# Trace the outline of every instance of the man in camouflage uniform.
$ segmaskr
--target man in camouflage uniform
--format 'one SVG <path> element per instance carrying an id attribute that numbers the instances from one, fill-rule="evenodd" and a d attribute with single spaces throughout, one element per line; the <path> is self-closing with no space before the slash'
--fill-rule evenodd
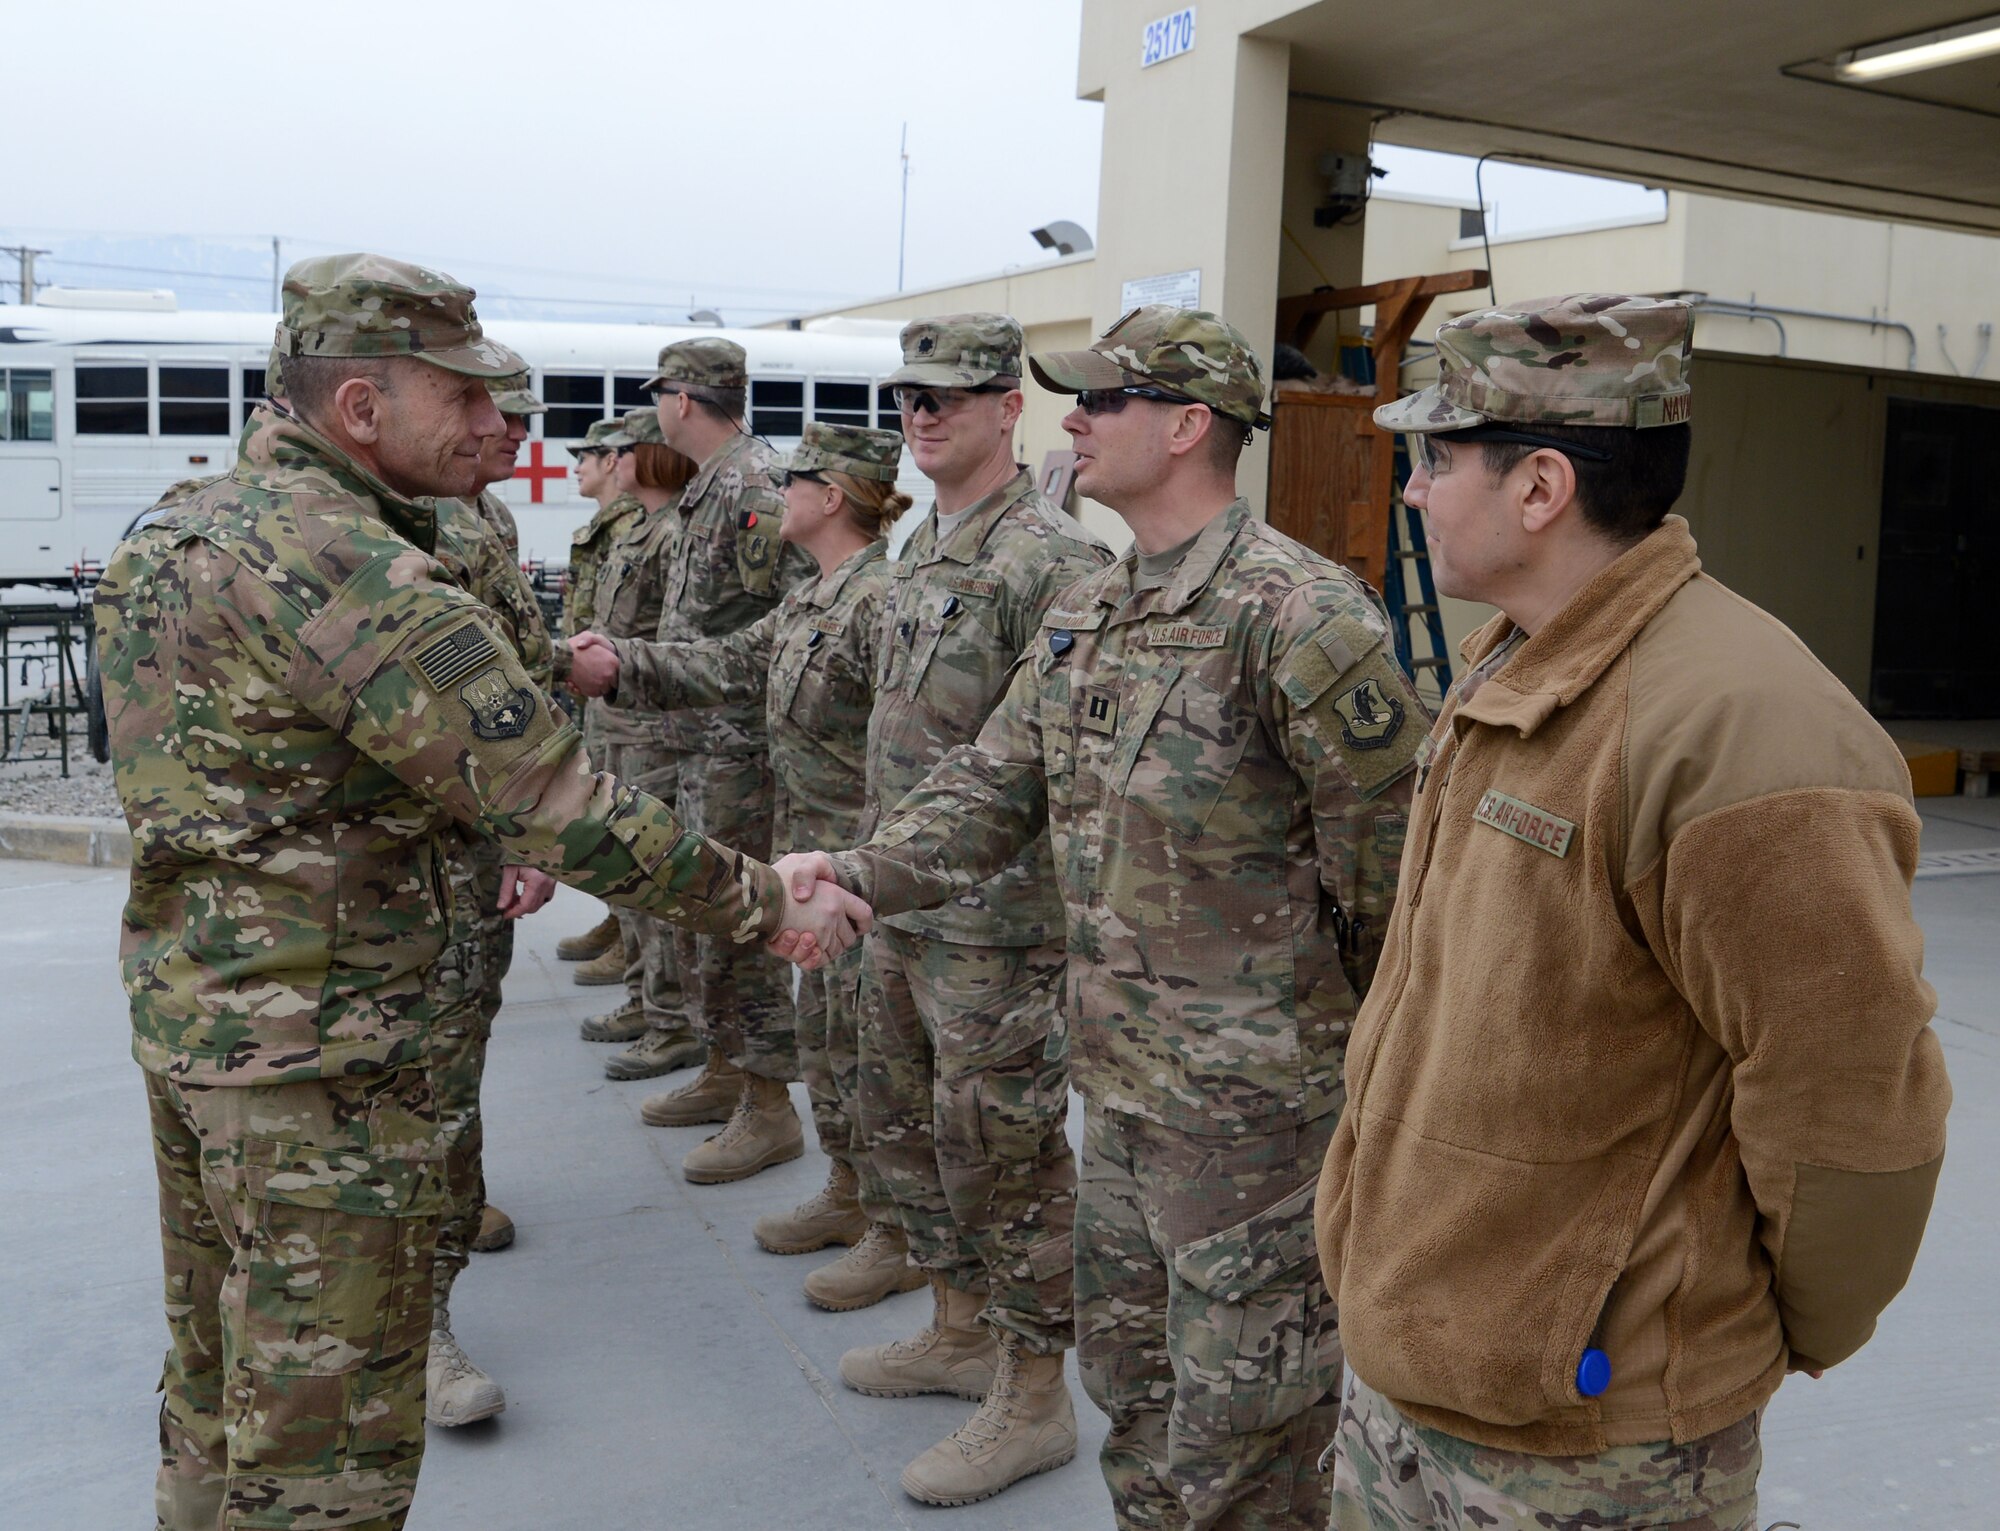
<path id="1" fill-rule="evenodd" d="M 649 389 L 657 399 L 657 425 L 667 444 L 700 465 L 673 512 L 675 531 L 665 554 L 664 589 L 655 642 L 692 642 L 734 633 L 767 615 L 787 591 L 812 575 L 812 559 L 777 537 L 785 506 L 773 483 L 777 465 L 770 447 L 744 430 L 747 375 L 744 349 L 722 338 L 702 338 L 663 347 Z M 798 1076 L 791 974 L 772 956 L 677 930 L 670 937 L 690 1020 L 706 1045 L 705 1066 L 691 1083 L 642 1102 L 641 1119 L 654 1126 L 729 1125 L 686 1156 L 682 1173 L 695 1184 L 734 1181 L 801 1155 L 804 1135 L 786 1085 Z M 661 740 L 680 755 L 678 813 L 697 832 L 769 854 L 776 797 L 762 703 L 739 702 L 667 712 L 660 724 Z M 656 926 L 649 938 L 666 942 L 670 933 Z"/>
<path id="2" fill-rule="evenodd" d="M 1084 1386 L 1112 1421 L 1101 1459 L 1120 1527 L 1320 1528 L 1329 1499 L 1315 1459 L 1335 1427 L 1340 1360 L 1335 1318 L 1314 1259 L 1311 1216 L 1316 1173 L 1341 1106 L 1344 1039 L 1374 967 L 1395 883 L 1423 710 L 1389 648 L 1385 616 L 1366 588 L 1343 569 L 1258 522 L 1233 492 L 1238 451 L 1262 417 L 1262 371 L 1240 334 L 1213 315 L 1159 306 L 1132 310 L 1087 350 L 1032 358 L 1043 385 L 1080 396 L 1065 424 L 1076 442 L 1079 490 L 1118 511 L 1135 532 L 1135 551 L 1058 599 L 975 743 L 937 768 L 890 812 L 869 843 L 820 867 L 877 905 L 883 921 L 954 898 L 1048 834 L 1066 910 L 1072 1071 L 1087 1110 L 1076 1245 L 1077 1342 Z M 996 1386 L 989 1411 L 1019 1407 Z"/>
<path id="3" fill-rule="evenodd" d="M 1068 1074 L 1059 1002 L 1065 960 L 1047 838 L 1035 835 L 945 908 L 884 921 L 869 944 L 873 992 L 863 998 L 861 1109 L 865 1144 L 896 1199 L 914 1261 L 933 1279 L 934 1321 L 911 1339 L 848 1351 L 840 1365 L 846 1385 L 879 1397 L 943 1391 L 978 1400 L 1001 1374 L 1036 1378 L 1028 1410 L 995 1417 L 984 1411 L 910 1465 L 902 1483 L 915 1497 L 946 1504 L 982 1498 L 1074 1455 L 1074 1416 L 1062 1378 L 1062 1355 L 1074 1342 L 1071 1265 L 1076 1171 L 1066 1133 Z M 950 751 L 976 736 L 1058 592 L 1109 562 L 1109 552 L 1078 523 L 1041 499 L 1013 455 L 1023 348 L 1019 324 L 1003 314 L 968 314 L 916 321 L 902 330 L 904 366 L 892 376 L 912 457 L 936 487 L 936 511 L 912 536 L 899 559 L 878 657 L 877 699 L 868 734 L 869 804 L 883 816 Z"/>
<path id="4" fill-rule="evenodd" d="M 521 669 L 484 605 L 438 575 L 434 497 L 472 491 L 481 440 L 503 429 L 483 380 L 519 372 L 521 359 L 483 337 L 468 290 L 439 273 L 372 255 L 302 261 L 288 273 L 278 338 L 290 406 L 261 405 L 245 424 L 236 467 L 119 547 L 99 584 L 96 620 L 118 788 L 135 843 L 120 951 L 156 1146 L 170 1347 L 162 1383 L 158 1524 L 173 1531 L 249 1526 L 395 1531 L 404 1524 L 420 1463 L 434 1244 L 449 1198 L 438 1106 L 426 1062 L 431 1022 L 462 980 L 437 961 L 453 929 L 444 837 L 453 825 L 477 825 L 522 862 L 601 895 L 754 942 L 826 915 L 790 903 L 769 868 L 686 833 L 664 805 L 586 767 L 579 734 Z"/>
<path id="5" fill-rule="evenodd" d="M 472 1250 L 505 1248 L 516 1234 L 511 1218 L 486 1202 L 480 1090 L 487 1050 L 514 950 L 514 920 L 542 906 L 553 887 L 546 873 L 506 864 L 500 842 L 471 828 L 459 828 L 445 840 L 453 927 L 438 965 L 456 1002 L 441 1005 L 432 1022 L 430 1065 L 444 1147 L 451 1206 L 439 1230 L 433 1282 L 433 1314 L 427 1387 L 427 1419 L 433 1424 L 455 1426 L 490 1417 L 506 1406 L 502 1387 L 465 1355 L 451 1330 L 450 1293 Z M 477 497 L 439 500 L 436 556 L 451 578 L 485 604 L 525 672 L 541 691 L 552 685 L 551 646 L 542 610 L 518 561 L 518 531 L 512 514 L 489 486 L 512 477 L 529 416 L 544 409 L 522 377 L 503 380 L 489 389 L 508 429 L 482 441 Z"/>
<path id="6" fill-rule="evenodd" d="M 636 911 L 620 910 L 621 942 L 577 974 L 583 983 L 599 965 L 616 971 L 627 992 L 619 1009 L 583 1022 L 579 1034 L 591 1042 L 630 1042 L 629 1048 L 606 1061 L 605 1074 L 616 1081 L 651 1078 L 699 1061 L 705 1050 L 691 1028 L 673 947 L 659 923 Z M 668 554 L 678 530 L 669 491 L 641 486 L 637 478 L 637 449 L 644 445 L 665 447 L 652 409 L 630 411 L 602 441 L 613 454 L 614 482 L 635 507 L 622 522 L 624 530 L 598 574 L 593 599 L 594 630 L 613 636 L 650 636 L 657 628 L 663 603 Z M 645 708 L 613 707 L 593 698 L 585 710 L 606 743 L 608 768 L 666 802 L 677 797 L 681 755 L 661 739 L 659 713 Z M 565 642 L 556 646 L 555 667 L 558 680 L 567 679 L 571 653 Z"/>
<path id="7" fill-rule="evenodd" d="M 786 466 L 784 539 L 807 550 L 820 565 L 820 577 L 797 586 L 761 620 L 724 637 L 691 644 L 580 638 L 573 654 L 571 685 L 587 694 L 608 689 L 665 710 L 761 699 L 777 785 L 776 844 L 833 850 L 861 839 L 868 816 L 866 782 L 867 732 L 892 566 L 885 554 L 888 526 L 910 500 L 893 489 L 903 444 L 897 432 L 809 421 Z M 807 1275 L 803 1290 L 813 1303 L 837 1312 L 855 1310 L 925 1283 L 924 1274 L 911 1266 L 892 1200 L 859 1140 L 857 1027 L 864 952 L 858 949 L 820 973 L 805 975 L 798 992 L 797 1046 L 821 1148 L 830 1163 L 828 1185 L 798 1208 L 765 1214 L 752 1230 L 760 1246 L 774 1253 L 799 1255 L 837 1243 L 851 1245 L 852 1255 Z"/>
<path id="8" fill-rule="evenodd" d="M 620 422 L 608 419 L 591 423 L 583 440 L 569 443 L 581 495 L 599 505 L 591 519 L 573 533 L 569 565 L 563 587 L 562 636 L 569 638 L 594 626 L 598 583 L 601 569 L 633 518 L 644 511 L 641 501 L 618 490 L 615 477 L 615 449 L 603 444 Z M 561 939 L 555 948 L 561 961 L 593 962 L 620 948 L 622 936 L 616 911 L 607 910 L 604 918 L 587 932 Z M 592 762 L 608 770 L 602 737 L 601 706 L 584 710 L 584 734 Z"/>

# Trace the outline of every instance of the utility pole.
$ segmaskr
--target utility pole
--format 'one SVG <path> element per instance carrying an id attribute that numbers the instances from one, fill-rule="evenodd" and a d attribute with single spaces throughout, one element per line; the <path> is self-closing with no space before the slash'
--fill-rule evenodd
<path id="1" fill-rule="evenodd" d="M 48 250 L 24 246 L 0 247 L 0 251 L 14 255 L 18 261 L 19 271 L 18 285 L 20 294 L 19 301 L 22 306 L 32 305 L 34 299 L 36 279 L 35 274 L 35 261 L 37 256 L 52 253 Z"/>
<path id="2" fill-rule="evenodd" d="M 908 126 L 906 121 L 902 124 L 901 159 L 901 206 L 899 216 L 899 245 L 897 290 L 902 292 L 905 282 L 905 267 L 908 185 L 910 170 L 910 159 L 907 148 Z"/>
<path id="3" fill-rule="evenodd" d="M 281 289 L 281 237 L 273 235 L 271 241 L 273 258 L 271 290 L 271 307 L 273 312 L 282 312 Z"/>

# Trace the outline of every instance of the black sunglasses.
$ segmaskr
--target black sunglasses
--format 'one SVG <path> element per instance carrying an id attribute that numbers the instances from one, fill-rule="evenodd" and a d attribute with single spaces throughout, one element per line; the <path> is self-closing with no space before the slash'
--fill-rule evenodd
<path id="1" fill-rule="evenodd" d="M 939 418 L 960 408 L 971 396 L 1011 392 L 1008 386 L 990 383 L 960 388 L 943 387 L 929 388 L 898 386 L 891 388 L 891 396 L 899 411 L 913 416 L 921 411 L 928 411 Z"/>
<path id="2" fill-rule="evenodd" d="M 782 493 L 793 481 L 803 481 L 818 484 L 826 484 L 825 478 L 818 471 L 780 469 L 774 474 L 777 489 Z"/>
<path id="3" fill-rule="evenodd" d="M 684 389 L 663 385 L 647 386 L 643 391 L 656 403 L 661 397 L 679 395 L 685 393 Z"/>
<path id="4" fill-rule="evenodd" d="M 1612 454 L 1599 448 L 1558 440 L 1544 435 L 1497 426 L 1477 426 L 1457 431 L 1436 434 L 1447 445 L 1501 442 L 1530 445 L 1550 449 L 1571 457 L 1605 464 L 1612 460 Z M 1412 454 L 1415 464 L 1427 472 L 1436 474 L 1439 460 L 1435 450 L 1436 442 L 1431 433 L 1412 433 L 1414 445 Z"/>
<path id="5" fill-rule="evenodd" d="M 1081 389 L 1076 395 L 1077 405 L 1087 417 L 1118 413 L 1124 409 L 1128 400 L 1135 398 L 1184 406 L 1196 404 L 1200 402 L 1156 388 L 1136 385 L 1112 389 Z"/>

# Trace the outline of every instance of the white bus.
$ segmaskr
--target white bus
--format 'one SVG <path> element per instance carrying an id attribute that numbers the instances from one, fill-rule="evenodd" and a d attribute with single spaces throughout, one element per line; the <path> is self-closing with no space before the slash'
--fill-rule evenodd
<path id="1" fill-rule="evenodd" d="M 276 317 L 251 313 L 179 311 L 172 294 L 45 289 L 33 306 L 0 306 L 0 585 L 69 581 L 75 568 L 102 563 L 136 515 L 178 480 L 227 472 L 244 418 L 260 399 Z M 830 320 L 802 330 L 495 321 L 486 329 L 531 362 L 534 388 L 550 409 L 534 419 L 515 479 L 496 487 L 519 518 L 523 560 L 566 566 L 571 534 L 596 508 L 576 493 L 572 460 L 563 443 L 581 437 L 591 422 L 651 403 L 641 392 L 662 345 L 686 337 L 723 335 L 744 346 L 749 362 L 749 429 L 788 451 L 808 419 L 895 428 L 897 418 L 880 382 L 901 363 L 894 322 Z M 931 488 L 905 457 L 900 487 L 927 510 Z"/>

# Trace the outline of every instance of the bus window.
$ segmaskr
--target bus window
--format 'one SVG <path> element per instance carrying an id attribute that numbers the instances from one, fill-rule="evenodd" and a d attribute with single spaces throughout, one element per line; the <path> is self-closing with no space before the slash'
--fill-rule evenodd
<path id="1" fill-rule="evenodd" d="M 633 410 L 653 408 L 654 404 L 652 396 L 645 391 L 644 384 L 649 381 L 653 374 L 615 376 L 613 380 L 613 413 L 620 416 Z"/>
<path id="2" fill-rule="evenodd" d="M 887 385 L 876 388 L 876 401 L 879 420 L 882 428 L 901 430 L 900 413 L 894 397 L 894 389 Z"/>
<path id="3" fill-rule="evenodd" d="M 243 416 L 246 420 L 255 408 L 266 400 L 266 367 L 246 368 L 242 369 Z"/>
<path id="4" fill-rule="evenodd" d="M 751 378 L 749 388 L 750 431 L 754 434 L 772 438 L 797 438 L 802 434 L 804 422 L 804 381 Z"/>
<path id="5" fill-rule="evenodd" d="M 148 399 L 147 368 L 142 364 L 79 364 L 76 369 L 75 428 L 79 434 L 108 435 L 146 435 L 148 431 Z"/>
<path id="6" fill-rule="evenodd" d="M 0 441 L 53 441 L 53 377 L 50 371 L 11 370 L 0 369 Z"/>
<path id="7" fill-rule="evenodd" d="M 836 382 L 816 379 L 813 390 L 813 419 L 827 423 L 863 427 L 870 426 L 870 386 L 864 382 Z"/>
<path id="8" fill-rule="evenodd" d="M 605 417 L 605 381 L 601 373 L 574 374 L 545 372 L 539 395 L 548 407 L 543 419 L 542 437 L 547 440 L 569 440 L 583 437 L 589 426 Z"/>
<path id="9" fill-rule="evenodd" d="M 227 436 L 229 432 L 228 371 L 227 366 L 161 365 L 159 369 L 159 431 L 162 436 Z"/>

